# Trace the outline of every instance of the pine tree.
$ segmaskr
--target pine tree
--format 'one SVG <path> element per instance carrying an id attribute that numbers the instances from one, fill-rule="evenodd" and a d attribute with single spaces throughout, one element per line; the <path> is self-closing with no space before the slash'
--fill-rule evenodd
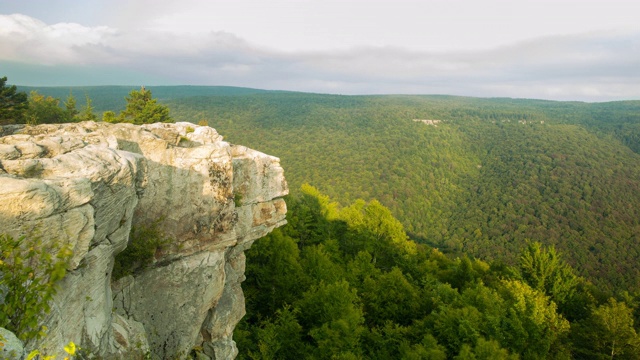
<path id="1" fill-rule="evenodd" d="M 129 96 L 125 98 L 127 103 L 125 110 L 121 112 L 118 118 L 118 122 L 126 122 L 136 124 L 147 124 L 159 122 L 173 122 L 172 118 L 169 115 L 169 111 L 168 107 L 157 103 L 157 99 L 153 99 L 151 91 L 142 87 L 139 91 L 134 90 L 130 92 Z"/>
<path id="2" fill-rule="evenodd" d="M 28 98 L 26 93 L 17 91 L 17 87 L 14 85 L 10 86 L 6 86 L 7 76 L 0 78 L 0 125 L 4 124 L 19 123 L 23 122 L 25 112 L 28 107 Z"/>
<path id="3" fill-rule="evenodd" d="M 95 121 L 97 118 L 96 114 L 93 111 L 94 109 L 92 105 L 92 101 L 87 94 L 86 99 L 86 104 L 83 108 L 81 112 L 77 116 L 80 121 Z"/>
<path id="4" fill-rule="evenodd" d="M 69 95 L 64 103 L 65 107 L 65 110 L 67 121 L 72 121 L 77 117 L 78 113 L 76 106 L 76 100 L 72 93 L 70 91 Z"/>

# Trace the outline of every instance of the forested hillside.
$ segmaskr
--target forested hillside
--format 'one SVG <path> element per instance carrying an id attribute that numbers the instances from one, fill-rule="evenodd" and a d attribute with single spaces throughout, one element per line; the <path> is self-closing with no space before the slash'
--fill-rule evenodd
<path id="1" fill-rule="evenodd" d="M 640 191 L 640 156 L 634 152 L 639 146 L 633 131 L 639 125 L 640 102 L 593 104 L 528 100 L 463 98 L 446 96 L 346 96 L 288 93 L 281 94 L 266 93 L 240 96 L 208 96 L 184 98 L 168 102 L 177 120 L 194 121 L 205 119 L 231 142 L 245 144 L 281 158 L 293 190 L 306 181 L 346 205 L 358 198 L 380 200 L 403 224 L 412 238 L 447 252 L 513 262 L 527 239 L 556 246 L 579 271 L 603 286 L 622 286 L 638 290 L 640 283 L 640 270 L 636 264 L 640 254 Z M 413 120 L 437 120 L 428 124 Z"/>
<path id="2" fill-rule="evenodd" d="M 287 197 L 289 224 L 255 243 L 247 253 L 245 290 L 247 314 L 233 333 L 243 359 L 640 359 L 640 338 L 636 331 L 640 318 L 640 119 L 640 101 L 594 104 L 529 100 L 465 98 L 446 96 L 340 96 L 215 87 L 168 87 L 153 89 L 168 120 L 207 122 L 228 140 L 280 157 L 293 194 Z M 124 87 L 75 88 L 73 94 L 95 96 L 95 109 L 112 112 L 115 121 L 137 122 L 126 117 L 137 92 Z M 46 88 L 37 91 L 61 98 L 68 95 L 68 89 Z"/>
<path id="3" fill-rule="evenodd" d="M 443 96 L 347 96 L 265 91 L 239 87 L 151 87 L 160 102 L 168 105 L 175 121 L 207 122 L 228 140 L 280 157 L 294 193 L 303 183 L 310 183 L 342 204 L 348 204 L 359 198 L 380 200 L 400 220 L 412 239 L 455 255 L 465 254 L 486 259 L 497 259 L 512 264 L 528 239 L 556 246 L 579 272 L 605 288 L 640 289 L 640 217 L 637 210 L 640 206 L 640 101 L 601 103 L 558 102 L 537 100 L 486 99 Z M 73 88 L 75 96 L 90 95 L 97 111 L 122 110 L 129 87 Z M 37 88 L 43 94 L 63 98 L 69 94 L 69 88 Z"/>

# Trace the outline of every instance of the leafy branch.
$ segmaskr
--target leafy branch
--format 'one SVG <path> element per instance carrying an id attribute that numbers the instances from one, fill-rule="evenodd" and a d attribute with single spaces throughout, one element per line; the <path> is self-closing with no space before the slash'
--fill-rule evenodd
<path id="1" fill-rule="evenodd" d="M 22 340 L 27 342 L 32 339 L 43 337 L 47 328 L 40 324 L 42 317 L 50 311 L 50 303 L 57 290 L 57 283 L 64 278 L 72 252 L 67 245 L 55 250 L 48 246 L 43 246 L 41 239 L 36 237 L 28 239 L 24 237 L 16 239 L 3 233 L 0 237 L 0 326 L 5 328 L 17 334 Z"/>

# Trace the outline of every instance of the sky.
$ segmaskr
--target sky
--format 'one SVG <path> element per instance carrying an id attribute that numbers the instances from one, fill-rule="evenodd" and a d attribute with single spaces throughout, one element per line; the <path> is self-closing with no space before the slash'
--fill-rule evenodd
<path id="1" fill-rule="evenodd" d="M 10 84 L 41 86 L 130 85 L 219 85 L 338 94 L 444 94 L 483 97 L 535 98 L 557 100 L 600 101 L 640 99 L 640 1 L 636 0 L 508 0 L 179 0 L 0 0 L 0 76 L 7 76 Z"/>

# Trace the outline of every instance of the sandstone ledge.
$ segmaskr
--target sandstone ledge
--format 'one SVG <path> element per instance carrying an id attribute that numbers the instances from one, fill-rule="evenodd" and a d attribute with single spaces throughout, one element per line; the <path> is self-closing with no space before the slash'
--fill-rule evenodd
<path id="1" fill-rule="evenodd" d="M 45 243 L 69 243 L 74 251 L 72 262 L 45 324 L 49 329 L 48 337 L 36 344 L 28 344 L 27 348 L 36 346 L 50 354 L 61 354 L 63 345 L 72 340 L 101 358 L 128 358 L 150 351 L 154 358 L 183 358 L 194 347 L 199 346 L 213 359 L 231 359 L 238 353 L 231 337 L 234 326 L 244 314 L 244 303 L 240 283 L 244 278 L 244 251 L 253 241 L 285 223 L 286 205 L 281 198 L 289 191 L 278 159 L 247 148 L 226 143 L 214 129 L 187 123 L 142 125 L 84 122 L 75 124 L 0 127 L 0 203 L 0 229 L 13 236 L 40 236 Z M 115 256 L 126 247 L 131 226 L 148 224 L 159 219 L 161 229 L 174 241 L 170 248 L 156 255 L 155 263 L 144 272 L 113 282 L 111 276 Z"/>

